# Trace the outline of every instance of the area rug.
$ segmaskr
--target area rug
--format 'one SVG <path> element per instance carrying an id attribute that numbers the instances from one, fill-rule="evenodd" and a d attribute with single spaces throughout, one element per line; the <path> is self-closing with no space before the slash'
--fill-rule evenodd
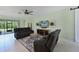
<path id="1" fill-rule="evenodd" d="M 31 52 L 34 52 L 34 42 L 35 40 L 39 40 L 43 38 L 43 36 L 30 36 L 20 39 L 17 40 L 27 49 Z"/>

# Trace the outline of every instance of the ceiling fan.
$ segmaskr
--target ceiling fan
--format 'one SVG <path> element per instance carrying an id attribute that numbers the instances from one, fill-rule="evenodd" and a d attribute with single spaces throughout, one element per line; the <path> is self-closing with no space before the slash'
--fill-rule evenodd
<path id="1" fill-rule="evenodd" d="M 24 10 L 17 13 L 20 14 L 24 14 L 27 15 L 25 14 L 29 15 L 33 15 L 33 11 L 32 11 L 25 9 L 27 10 Z"/>
<path id="2" fill-rule="evenodd" d="M 78 6 L 74 8 L 70 8 L 70 10 L 72 10 L 79 9 L 79 6 Z"/>

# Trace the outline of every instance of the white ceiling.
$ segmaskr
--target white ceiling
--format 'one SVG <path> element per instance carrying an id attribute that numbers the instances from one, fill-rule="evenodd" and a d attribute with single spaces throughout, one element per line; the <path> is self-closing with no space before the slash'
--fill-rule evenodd
<path id="1" fill-rule="evenodd" d="M 76 6 L 0 6 L 0 18 L 11 18 L 9 19 L 14 18 L 19 19 L 17 18 L 22 19 L 24 19 L 31 16 L 31 17 L 34 16 L 44 16 L 54 12 L 68 8 L 74 7 Z M 31 11 L 33 11 L 33 15 L 28 15 L 22 14 L 18 14 L 18 12 L 24 12 L 22 11 L 27 9 Z"/>
<path id="2" fill-rule="evenodd" d="M 30 15 L 18 14 L 18 12 L 20 12 L 26 9 L 33 11 L 33 14 L 36 16 L 47 15 L 49 13 L 61 10 L 67 8 L 74 7 L 72 6 L 0 6 L 0 15 L 9 16 L 21 16 L 22 17 L 23 16 L 28 17 L 26 16 L 30 16 Z M 33 15 L 31 15 L 31 16 L 32 16 Z"/>

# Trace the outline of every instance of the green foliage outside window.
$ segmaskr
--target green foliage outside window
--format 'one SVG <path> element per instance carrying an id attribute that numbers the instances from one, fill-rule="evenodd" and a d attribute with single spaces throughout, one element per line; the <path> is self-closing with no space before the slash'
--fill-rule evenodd
<path id="1" fill-rule="evenodd" d="M 0 29 L 5 29 L 12 28 L 16 28 L 17 24 L 17 22 L 12 21 L 9 23 L 5 21 L 0 21 Z"/>

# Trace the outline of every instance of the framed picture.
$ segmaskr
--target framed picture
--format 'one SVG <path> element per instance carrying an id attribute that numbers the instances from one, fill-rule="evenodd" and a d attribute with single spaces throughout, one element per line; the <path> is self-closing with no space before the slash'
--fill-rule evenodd
<path id="1" fill-rule="evenodd" d="M 45 21 L 40 21 L 39 23 L 41 28 L 47 28 L 49 25 L 49 21 L 47 20 L 43 20 Z"/>

